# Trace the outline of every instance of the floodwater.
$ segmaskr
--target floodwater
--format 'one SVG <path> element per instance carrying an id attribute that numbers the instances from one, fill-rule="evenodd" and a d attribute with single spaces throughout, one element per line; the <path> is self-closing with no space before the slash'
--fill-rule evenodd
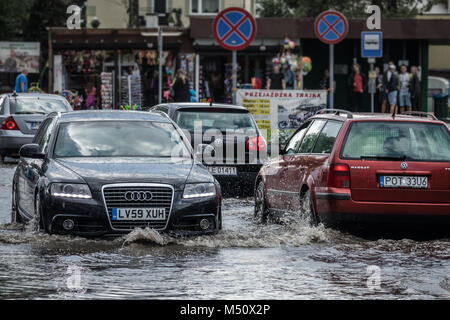
<path id="1" fill-rule="evenodd" d="M 251 198 L 240 199 L 230 198 L 223 200 L 224 230 L 215 236 L 176 239 L 148 230 L 138 230 L 127 236 L 110 240 L 91 240 L 75 237 L 49 235 L 28 231 L 22 225 L 10 225 L 11 182 L 15 164 L 0 165 L 0 299 L 190 299 L 450 299 L 450 239 L 426 241 L 402 240 L 382 240 L 370 241 L 319 226 L 313 228 L 301 219 L 291 219 L 290 223 L 259 225 L 252 220 L 253 203 Z"/>

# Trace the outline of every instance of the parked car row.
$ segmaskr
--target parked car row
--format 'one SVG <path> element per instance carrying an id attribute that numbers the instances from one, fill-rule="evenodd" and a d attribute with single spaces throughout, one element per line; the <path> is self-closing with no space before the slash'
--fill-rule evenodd
<path id="1" fill-rule="evenodd" d="M 273 217 L 301 212 L 311 223 L 352 230 L 364 227 L 381 228 L 417 226 L 429 230 L 436 228 L 450 230 L 450 130 L 445 124 L 428 114 L 412 113 L 408 115 L 356 114 L 341 110 L 322 110 L 304 122 L 292 135 L 278 157 L 267 158 L 267 144 L 248 110 L 240 106 L 194 103 L 173 103 L 157 105 L 148 112 L 110 111 L 89 111 L 69 112 L 64 103 L 44 118 L 26 118 L 25 123 L 39 122 L 39 129 L 30 133 L 32 141 L 20 147 L 20 160 L 13 178 L 11 218 L 13 222 L 35 222 L 36 228 L 52 233 L 98 236 L 124 234 L 140 226 L 176 234 L 214 234 L 222 228 L 221 202 L 224 191 L 237 191 L 255 196 L 255 218 L 263 224 Z M 12 95 L 0 98 L 0 105 L 8 114 L 3 113 L 2 128 L 12 119 L 17 127 L 21 118 L 12 107 L 21 97 Z M 42 101 L 52 100 L 47 96 L 40 99 L 29 112 L 41 110 Z M 25 95 L 22 100 L 38 98 Z"/>

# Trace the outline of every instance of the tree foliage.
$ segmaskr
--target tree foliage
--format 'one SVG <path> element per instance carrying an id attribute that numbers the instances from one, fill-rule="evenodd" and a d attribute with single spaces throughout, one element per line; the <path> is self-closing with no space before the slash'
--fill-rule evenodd
<path id="1" fill-rule="evenodd" d="M 360 1 L 348 0 L 262 0 L 260 3 L 261 8 L 259 12 L 262 17 L 308 17 L 313 18 L 325 10 L 332 9 L 342 12 L 349 18 L 362 18 L 367 16 L 364 10 L 367 5 L 378 5 L 381 10 L 382 17 L 390 18 L 394 17 L 405 18 L 413 17 L 419 14 L 429 11 L 434 4 L 441 3 L 446 3 L 448 0 L 364 0 Z"/>

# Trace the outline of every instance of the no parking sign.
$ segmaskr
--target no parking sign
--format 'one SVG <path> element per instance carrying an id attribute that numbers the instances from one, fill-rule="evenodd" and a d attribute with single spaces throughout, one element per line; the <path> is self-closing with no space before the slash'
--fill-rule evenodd
<path id="1" fill-rule="evenodd" d="M 253 40 L 256 33 L 256 24 L 255 20 L 249 12 L 241 8 L 233 7 L 221 11 L 216 17 L 213 24 L 213 33 L 215 38 L 219 45 L 228 50 L 232 50 L 232 51 L 245 49 Z"/>

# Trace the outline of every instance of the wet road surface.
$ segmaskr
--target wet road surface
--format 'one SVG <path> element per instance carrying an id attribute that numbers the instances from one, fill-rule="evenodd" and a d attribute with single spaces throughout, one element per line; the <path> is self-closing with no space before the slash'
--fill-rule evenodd
<path id="1" fill-rule="evenodd" d="M 215 236 L 176 239 L 148 230 L 138 230 L 125 237 L 112 240 L 91 240 L 75 237 L 49 235 L 27 231 L 22 225 L 10 225 L 11 182 L 15 164 L 0 165 L 0 299 L 90 299 L 94 298 L 123 299 L 289 299 L 450 299 L 450 240 L 415 241 L 407 239 L 370 241 L 319 226 L 313 228 L 299 218 L 286 225 L 270 224 L 261 226 L 252 220 L 253 202 L 251 198 L 239 199 L 225 199 L 223 205 L 224 230 Z"/>

